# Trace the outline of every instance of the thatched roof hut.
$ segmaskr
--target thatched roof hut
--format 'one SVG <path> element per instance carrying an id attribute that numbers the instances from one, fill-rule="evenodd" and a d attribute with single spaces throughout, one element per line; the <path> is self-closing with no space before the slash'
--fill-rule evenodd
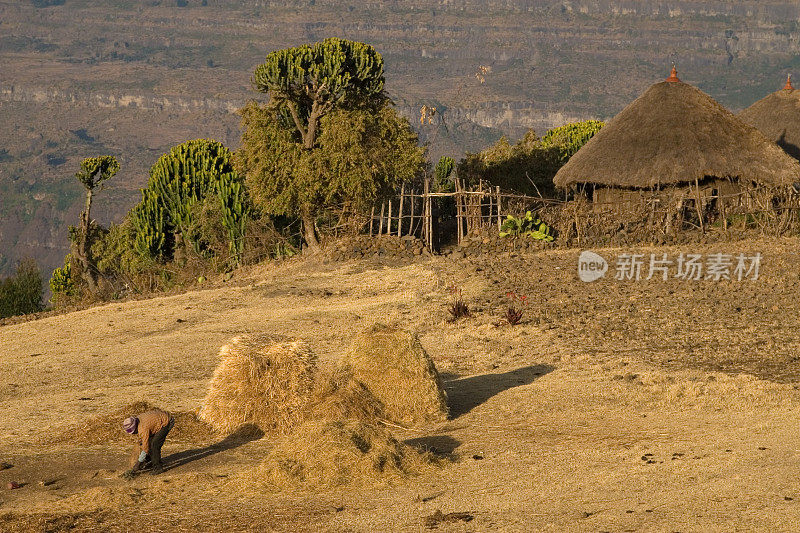
<path id="1" fill-rule="evenodd" d="M 715 178 L 762 185 L 781 185 L 794 183 L 800 176 L 800 165 L 754 127 L 742 121 L 702 91 L 679 80 L 673 68 L 673 75 L 665 81 L 654 85 L 617 115 L 603 128 L 562 167 L 553 180 L 558 188 L 569 188 L 584 184 L 616 189 L 639 190 L 692 184 Z"/>
<path id="2" fill-rule="evenodd" d="M 766 137 L 780 146 L 789 155 L 800 160 L 800 90 L 794 90 L 790 76 L 783 89 L 769 95 L 750 106 L 739 114 L 739 118 L 760 130 Z"/>

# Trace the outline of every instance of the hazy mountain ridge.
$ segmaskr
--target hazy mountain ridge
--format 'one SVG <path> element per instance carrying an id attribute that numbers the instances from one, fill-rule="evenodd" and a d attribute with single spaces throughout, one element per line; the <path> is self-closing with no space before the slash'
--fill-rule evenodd
<path id="1" fill-rule="evenodd" d="M 64 4 L 38 9 L 33 2 L 0 2 L 0 167 L 0 272 L 7 272 L 15 259 L 42 249 L 54 250 L 41 257 L 47 270 L 67 250 L 66 225 L 76 221 L 82 192 L 73 175 L 81 158 L 104 152 L 119 156 L 123 169 L 97 201 L 97 219 L 103 223 L 119 218 L 137 199 L 151 165 L 168 147 L 190 138 L 213 137 L 235 148 L 239 138 L 237 108 L 248 99 L 263 97 L 249 89 L 251 72 L 268 51 L 334 35 L 374 44 L 386 60 L 388 92 L 426 140 L 434 141 L 433 156 L 480 149 L 504 132 L 516 137 L 531 126 L 541 134 L 550 127 L 581 118 L 608 118 L 665 74 L 674 60 L 682 77 L 734 109 L 740 109 L 781 86 L 785 74 L 800 66 L 800 4 L 787 1 L 523 1 L 428 0 L 351 3 L 317 0 L 272 2 L 189 0 L 187 7 L 177 7 L 175 0 L 133 2 L 65 0 Z M 432 104 L 442 111 L 447 128 L 419 122 L 419 107 Z M 481 64 L 492 68 L 482 84 L 474 75 Z"/>

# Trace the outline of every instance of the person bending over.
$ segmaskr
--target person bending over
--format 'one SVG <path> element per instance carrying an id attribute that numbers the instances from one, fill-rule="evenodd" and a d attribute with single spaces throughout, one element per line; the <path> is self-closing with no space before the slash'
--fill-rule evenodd
<path id="1" fill-rule="evenodd" d="M 163 470 L 161 459 L 161 450 L 167 435 L 174 425 L 174 419 L 168 412 L 154 408 L 138 415 L 126 418 L 123 422 L 123 429 L 129 434 L 139 436 L 131 458 L 131 468 L 123 473 L 123 477 L 130 479 L 137 473 L 149 466 L 153 467 L 151 474 L 160 474 Z"/>

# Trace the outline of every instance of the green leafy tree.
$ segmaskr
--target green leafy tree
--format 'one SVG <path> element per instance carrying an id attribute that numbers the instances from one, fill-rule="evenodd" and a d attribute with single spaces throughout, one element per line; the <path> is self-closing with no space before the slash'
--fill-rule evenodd
<path id="1" fill-rule="evenodd" d="M 294 140 L 296 132 L 284 122 L 274 108 L 251 102 L 241 111 L 244 129 L 241 148 L 236 155 L 237 167 L 247 176 L 246 182 L 255 206 L 272 215 L 298 216 L 305 213 L 313 219 L 325 213 L 328 207 L 346 205 L 355 210 L 367 210 L 377 198 L 390 193 L 403 181 L 410 181 L 421 175 L 425 166 L 425 148 L 418 145 L 418 139 L 407 120 L 399 115 L 391 106 L 385 105 L 376 110 L 357 109 L 332 111 L 320 120 L 321 126 L 314 151 L 305 150 Z"/>
<path id="2" fill-rule="evenodd" d="M 320 42 L 272 52 L 267 55 L 265 62 L 256 68 L 253 78 L 254 87 L 259 91 L 270 95 L 270 106 L 283 121 L 293 126 L 294 135 L 281 137 L 282 142 L 293 142 L 306 151 L 312 152 L 319 148 L 318 138 L 324 125 L 321 120 L 334 110 L 350 110 L 358 108 L 379 108 L 385 103 L 383 61 L 382 57 L 373 47 L 363 43 L 335 38 L 330 38 Z M 319 246 L 314 224 L 315 205 L 304 200 L 303 195 L 297 195 L 298 204 L 293 206 L 292 211 L 297 211 L 303 222 L 305 240 L 310 247 L 315 248 Z M 313 158 L 303 157 L 292 151 L 293 155 L 304 161 L 306 171 L 310 172 L 314 169 Z M 301 179 L 308 184 L 320 177 L 312 175 Z"/>
<path id="3" fill-rule="evenodd" d="M 34 259 L 25 259 L 18 264 L 14 275 L 0 281 L 0 318 L 37 312 L 43 310 L 43 281 L 41 273 Z"/>
<path id="4" fill-rule="evenodd" d="M 601 129 L 604 125 L 603 121 L 593 120 L 588 120 L 569 124 L 549 130 L 541 140 L 541 147 L 548 148 L 554 147 L 558 149 L 560 160 L 564 163 L 568 160 Z"/>
<path id="5" fill-rule="evenodd" d="M 556 194 L 553 179 L 558 170 L 603 126 L 602 122 L 591 120 L 570 124 L 549 130 L 541 140 L 532 129 L 516 144 L 512 146 L 504 136 L 496 144 L 477 154 L 469 153 L 459 162 L 458 171 L 460 177 L 473 184 L 481 180 L 508 190 L 513 190 L 527 195 L 551 197 Z"/>
<path id="6" fill-rule="evenodd" d="M 84 159 L 81 164 L 80 170 L 76 173 L 76 177 L 86 190 L 85 208 L 81 215 L 79 232 L 74 254 L 81 266 L 81 275 L 92 293 L 97 293 L 97 272 L 90 253 L 92 236 L 94 232 L 91 231 L 91 209 L 93 197 L 95 190 L 103 188 L 103 184 L 117 173 L 120 167 L 115 157 L 111 156 L 101 156 L 97 157 Z"/>
<path id="7" fill-rule="evenodd" d="M 230 255 L 236 262 L 242 251 L 245 228 L 249 212 L 249 205 L 241 175 L 233 168 L 231 152 L 223 145 L 214 140 L 197 139 L 174 147 L 160 158 L 151 169 L 147 187 L 142 190 L 142 201 L 133 209 L 131 218 L 135 236 L 134 247 L 144 257 L 171 259 L 176 243 L 176 235 L 194 248 L 197 253 L 203 253 L 207 247 L 196 220 L 197 205 L 207 201 L 218 202 L 223 225 L 228 233 Z"/>

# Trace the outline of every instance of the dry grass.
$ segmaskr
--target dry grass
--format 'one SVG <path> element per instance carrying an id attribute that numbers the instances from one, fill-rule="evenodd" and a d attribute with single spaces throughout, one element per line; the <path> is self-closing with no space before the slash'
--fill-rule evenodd
<path id="1" fill-rule="evenodd" d="M 145 401 L 137 401 L 111 413 L 91 418 L 78 426 L 70 428 L 50 437 L 45 440 L 51 443 L 86 445 L 118 444 L 132 442 L 132 437 L 122 429 L 122 422 L 124 418 L 144 412 L 155 407 Z M 174 442 L 184 442 L 199 443 L 212 442 L 215 436 L 211 426 L 199 419 L 195 413 L 185 412 L 176 412 L 171 413 L 175 420 L 174 428 L 170 432 L 168 439 Z"/>
<path id="2" fill-rule="evenodd" d="M 366 485 L 395 482 L 419 473 L 439 463 L 433 455 L 397 441 L 388 430 L 380 426 L 356 421 L 307 421 L 278 443 L 263 463 L 245 475 L 248 481 L 267 489 L 278 490 L 289 488 L 330 488 L 347 485 Z"/>
<path id="3" fill-rule="evenodd" d="M 199 416 L 220 432 L 229 433 L 245 423 L 255 424 L 266 433 L 283 434 L 300 422 L 313 390 L 316 361 L 314 353 L 301 341 L 280 340 L 270 336 L 238 336 L 220 350 L 221 362 L 215 371 L 209 386 L 209 390 Z"/>
<path id="4" fill-rule="evenodd" d="M 361 382 L 384 406 L 387 417 L 396 423 L 414 425 L 429 422 L 438 422 L 446 420 L 448 415 L 447 399 L 441 380 L 432 360 L 422 347 L 416 335 L 406 331 L 378 324 L 356 337 L 350 349 L 341 360 L 340 367 L 343 371 L 351 373 L 355 379 Z"/>

